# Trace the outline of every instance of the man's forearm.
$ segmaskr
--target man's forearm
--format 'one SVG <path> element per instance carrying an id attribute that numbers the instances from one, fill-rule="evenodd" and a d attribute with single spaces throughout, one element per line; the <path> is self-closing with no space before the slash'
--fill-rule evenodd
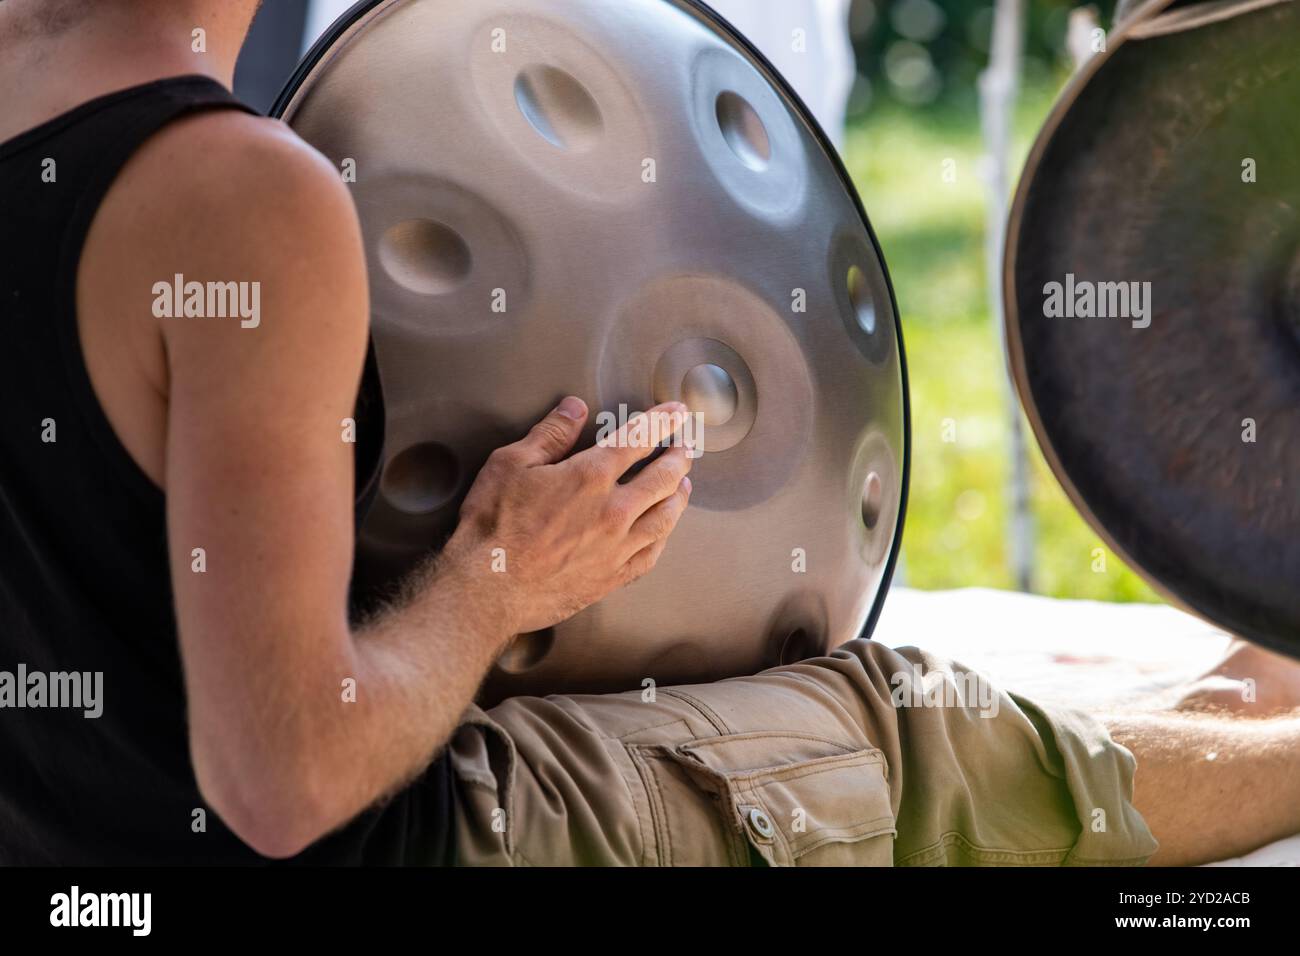
<path id="1" fill-rule="evenodd" d="M 357 770 L 368 791 L 385 792 L 420 771 L 450 737 L 490 667 L 514 633 L 501 607 L 494 601 L 486 576 L 476 576 L 462 563 L 436 561 L 416 572 L 405 597 L 354 635 L 354 646 L 358 670 L 355 710 L 342 709 L 348 739 L 365 761 L 366 771 Z"/>
<path id="2" fill-rule="evenodd" d="M 465 561 L 433 560 L 414 572 L 403 597 L 352 635 L 354 674 L 340 676 L 336 702 L 332 703 L 312 761 L 325 786 L 335 793 L 335 804 L 327 809 L 326 829 L 341 825 L 379 798 L 401 787 L 424 769 L 451 736 L 496 656 L 513 636 L 507 618 L 493 600 L 484 577 L 475 577 Z"/>
<path id="3" fill-rule="evenodd" d="M 1161 846 L 1150 862 L 1154 865 L 1186 866 L 1237 856 L 1293 833 L 1300 827 L 1300 774 L 1293 757 L 1300 736 L 1300 715 L 1253 720 L 1182 712 L 1118 715 L 1104 719 L 1113 738 L 1132 752 L 1137 760 L 1134 802 Z M 1260 780 L 1272 781 L 1268 788 L 1260 788 Z"/>
<path id="4" fill-rule="evenodd" d="M 343 640 L 325 642 L 310 668 L 272 678 L 268 685 L 276 687 L 256 734 L 259 746 L 248 747 L 249 733 L 237 749 L 221 748 L 227 758 L 220 763 L 195 760 L 201 786 L 228 824 L 264 856 L 291 856 L 417 776 L 447 742 L 496 656 L 513 636 L 508 618 L 494 601 L 486 576 L 475 578 L 466 561 L 434 560 L 413 573 L 401 599 Z"/>

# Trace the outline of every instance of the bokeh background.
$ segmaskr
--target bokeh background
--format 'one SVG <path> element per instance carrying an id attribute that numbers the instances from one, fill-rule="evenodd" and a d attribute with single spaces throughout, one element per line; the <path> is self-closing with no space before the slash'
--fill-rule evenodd
<path id="1" fill-rule="evenodd" d="M 979 79 L 988 66 L 994 6 L 982 0 L 853 0 L 848 20 L 859 72 L 849 101 L 844 157 L 883 246 L 902 315 L 912 385 L 914 462 L 904 544 L 904 579 L 909 586 L 932 589 L 979 586 L 1018 587 L 1010 549 L 1011 416 L 999 318 L 991 315 L 985 260 L 988 162 L 981 129 Z M 1157 596 L 1103 544 L 1075 511 L 1046 466 L 1026 425 L 1031 566 L 1029 589 L 1048 595 L 1128 601 L 1157 601 Z M 1066 44 L 1070 11 L 1079 5 L 1053 0 L 1032 0 L 1024 4 L 1023 49 L 1009 160 L 1012 188 L 1037 132 L 1075 66 Z M 1093 4 L 1101 25 L 1110 26 L 1114 3 Z M 1105 571 L 1096 570 L 1095 548 L 1105 551 Z"/>

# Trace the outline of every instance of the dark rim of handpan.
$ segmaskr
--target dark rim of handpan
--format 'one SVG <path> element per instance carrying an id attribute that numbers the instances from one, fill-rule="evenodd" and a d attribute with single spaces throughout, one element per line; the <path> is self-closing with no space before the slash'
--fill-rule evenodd
<path id="1" fill-rule="evenodd" d="M 869 637 L 874 630 L 892 581 L 901 547 L 909 495 L 912 435 L 909 382 L 901 319 L 894 288 L 884 255 L 859 194 L 832 142 L 801 98 L 768 59 L 738 30 L 702 0 L 663 0 L 668 3 L 693 11 L 717 27 L 753 58 L 792 105 L 831 162 L 844 189 L 852 201 L 870 241 L 884 277 L 893 316 L 899 365 L 903 418 L 903 450 L 899 506 L 893 541 L 872 608 L 859 637 Z M 361 0 L 346 11 L 325 30 L 304 56 L 272 106 L 269 115 L 281 119 L 304 81 L 331 47 L 355 24 L 374 8 L 389 0 Z"/>
<path id="2" fill-rule="evenodd" d="M 1056 100 L 1029 153 L 1008 215 L 1002 275 L 1004 326 L 1009 364 L 1015 389 L 1047 463 L 1069 500 L 1107 547 L 1137 573 L 1155 591 L 1169 603 L 1191 613 L 1214 626 L 1288 656 L 1298 656 L 1297 648 L 1278 633 L 1261 629 L 1214 597 L 1205 597 L 1200 590 L 1175 585 L 1155 576 L 1118 543 L 1115 536 L 1099 519 L 1063 465 L 1036 402 L 1028 374 L 1024 346 L 1020 333 L 1019 301 L 1017 295 L 1017 263 L 1019 248 L 1026 240 L 1022 233 L 1025 210 L 1043 160 L 1060 134 L 1069 133 L 1070 114 L 1095 77 L 1124 46 L 1135 28 L 1181 4 L 1184 0 L 1148 0 L 1112 31 L 1105 51 L 1095 54 L 1071 79 Z"/>

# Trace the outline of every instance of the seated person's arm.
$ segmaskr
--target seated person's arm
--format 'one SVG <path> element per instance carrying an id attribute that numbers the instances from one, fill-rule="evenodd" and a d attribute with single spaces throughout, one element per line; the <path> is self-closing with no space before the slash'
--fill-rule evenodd
<path id="1" fill-rule="evenodd" d="M 188 279 L 261 282 L 260 324 L 244 329 L 237 318 L 164 318 L 158 320 L 169 376 L 165 475 L 172 574 L 187 693 L 191 753 L 203 798 L 240 837 L 266 856 L 292 855 L 417 775 L 448 739 L 491 663 L 513 635 L 553 625 L 652 567 L 687 501 L 689 459 L 676 447 L 624 486 L 616 480 L 645 450 L 598 447 L 566 459 L 588 414 L 580 402 L 576 420 L 554 411 L 521 442 L 496 453 L 472 490 L 460 526 L 440 558 L 412 576 L 401 600 L 357 633 L 350 629 L 346 605 L 353 550 L 353 445 L 343 441 L 343 419 L 351 417 L 366 346 L 369 306 L 361 231 L 347 188 L 326 160 L 262 119 L 225 117 L 187 124 L 191 131 L 172 135 L 180 156 L 153 149 L 141 162 L 158 164 L 158 188 L 143 198 L 118 238 L 133 249 L 125 271 L 148 285 L 180 273 Z M 508 574 L 491 573 L 491 551 L 506 548 Z M 234 133 L 219 140 L 203 132 L 218 123 Z M 355 703 L 343 699 L 348 679 L 356 681 Z M 196 548 L 204 551 L 205 571 L 193 570 Z M 202 145 L 187 152 L 186 136 Z"/>

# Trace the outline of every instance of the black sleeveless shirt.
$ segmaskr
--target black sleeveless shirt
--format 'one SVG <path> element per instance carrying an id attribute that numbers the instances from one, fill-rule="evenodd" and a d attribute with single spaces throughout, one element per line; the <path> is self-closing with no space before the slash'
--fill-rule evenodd
<path id="1" fill-rule="evenodd" d="M 141 470 L 119 442 L 95 396 L 81 352 L 75 309 L 77 267 L 92 219 L 119 172 L 139 147 L 168 122 L 199 110 L 247 109 L 211 79 L 194 76 L 163 80 L 100 97 L 0 145 L 0 864 L 232 864 L 265 862 L 223 825 L 199 795 L 188 751 L 185 698 L 169 573 L 163 493 Z M 445 761 L 439 760 L 413 786 L 302 853 L 295 863 L 449 863 L 451 784 Z"/>

